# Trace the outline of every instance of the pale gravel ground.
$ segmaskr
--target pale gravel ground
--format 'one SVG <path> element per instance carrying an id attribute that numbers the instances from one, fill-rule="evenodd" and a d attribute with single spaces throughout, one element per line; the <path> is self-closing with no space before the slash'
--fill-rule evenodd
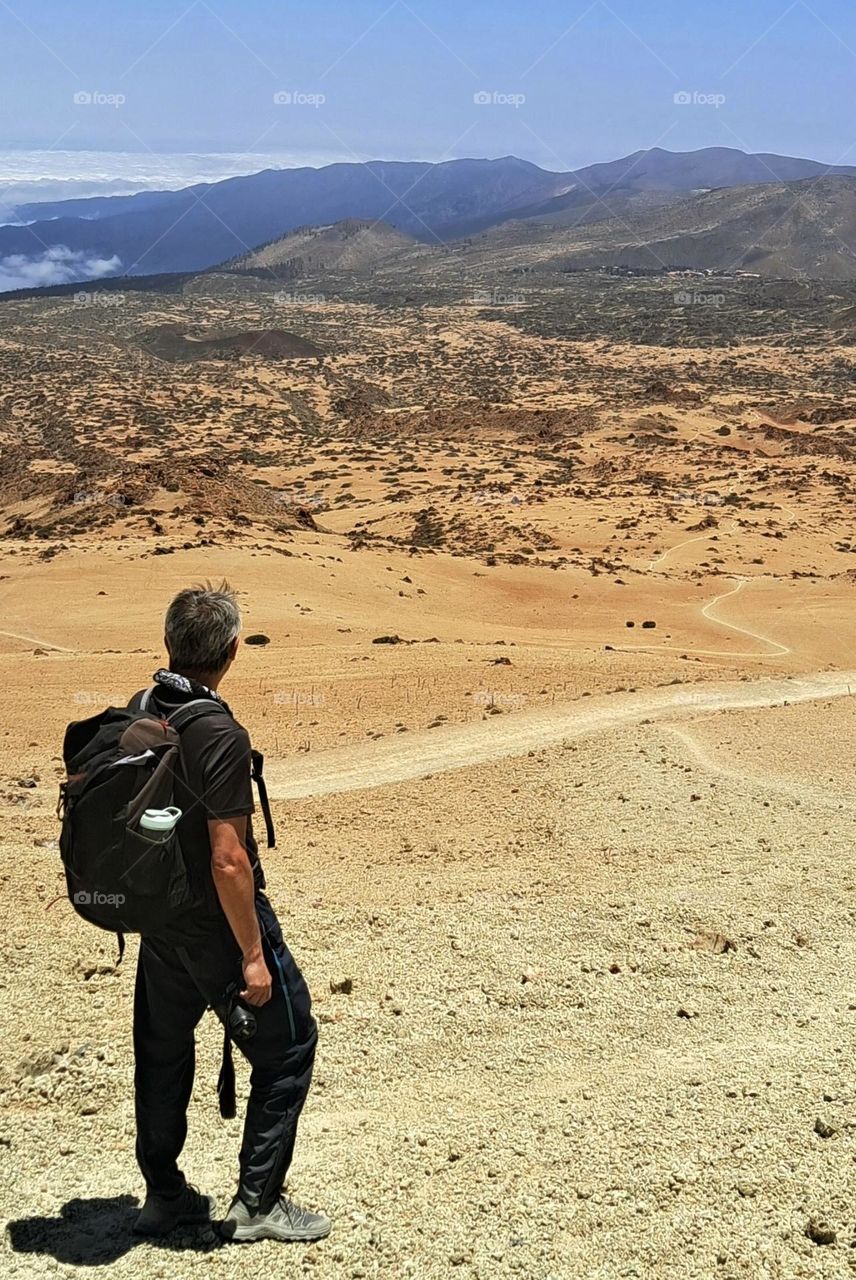
<path id="1" fill-rule="evenodd" d="M 808 798 L 797 789 L 724 775 L 700 763 L 665 724 L 653 724 L 395 787 L 280 805 L 281 851 L 268 859 L 272 894 L 317 997 L 322 1036 L 316 1082 L 304 1121 L 291 1185 L 295 1194 L 330 1211 L 336 1221 L 331 1239 L 315 1247 L 190 1248 L 130 1244 L 127 1231 L 140 1185 L 133 1158 L 130 1033 L 131 955 L 124 972 L 85 976 L 100 942 L 61 902 L 43 914 L 58 887 L 56 851 L 31 844 L 54 830 L 46 811 L 21 823 L 23 838 L 6 847 L 4 973 L 3 1214 L 11 1224 L 2 1273 L 28 1279 L 50 1274 L 125 1277 L 247 1276 L 412 1277 L 660 1278 L 840 1277 L 853 1270 L 856 1097 L 852 1066 L 856 997 L 851 817 L 831 781 Z M 219 1121 L 213 1094 L 219 1036 L 204 1023 L 186 1164 L 189 1176 L 228 1202 L 240 1126 Z M 729 713 L 697 722 L 709 744 L 718 722 L 735 734 L 746 716 L 758 734 L 775 725 L 775 750 L 797 759 L 822 709 Z M 722 930 L 738 948 L 720 956 L 689 948 L 699 929 Z M 57 1065 L 21 1085 L 18 1064 L 64 1048 Z M 832 1224 L 838 1243 L 818 1247 L 804 1233 L 813 1215 Z M 329 981 L 353 976 L 352 996 L 330 996 Z M 835 1131 L 825 1140 L 814 1131 L 818 1119 Z"/>

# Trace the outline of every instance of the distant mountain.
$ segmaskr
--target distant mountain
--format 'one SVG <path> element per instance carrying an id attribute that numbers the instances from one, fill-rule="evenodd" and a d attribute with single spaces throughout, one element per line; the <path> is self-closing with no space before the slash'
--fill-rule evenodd
<path id="1" fill-rule="evenodd" d="M 557 226 L 579 226 L 625 215 L 635 210 L 662 206 L 690 194 L 718 188 L 788 182 L 831 175 L 856 176 L 856 166 L 828 166 L 816 161 L 763 153 L 749 154 L 733 148 L 712 147 L 678 154 L 658 148 L 640 151 L 617 160 L 588 166 L 565 176 L 564 189 L 557 194 L 503 214 L 501 218 L 489 216 L 455 224 L 450 230 L 457 236 L 472 236 L 504 222 L 540 222 Z"/>
<path id="2" fill-rule="evenodd" d="M 819 179 L 717 190 L 664 206 L 573 229 L 518 223 L 504 224 L 473 246 L 472 257 L 483 270 L 493 264 L 496 271 L 515 266 L 539 270 L 560 270 L 622 267 L 658 271 L 667 268 L 719 271 L 746 271 L 769 277 L 856 279 L 856 177 L 828 177 Z"/>
<path id="3" fill-rule="evenodd" d="M 682 192 L 707 190 L 713 188 L 796 181 L 828 175 L 856 176 L 856 166 L 829 166 L 816 161 L 764 153 L 750 154 L 733 148 L 711 147 L 684 153 L 675 153 L 658 148 L 640 151 L 621 159 L 580 169 L 574 176 L 578 183 L 596 191 L 614 187 L 624 192 L 663 191 Z"/>
<path id="4" fill-rule="evenodd" d="M 14 213 L 14 224 L 22 224 L 66 218 L 83 218 L 89 220 L 126 213 L 139 212 L 167 204 L 181 193 L 175 190 L 161 190 L 140 192 L 131 195 L 113 196 L 80 197 L 51 202 L 35 202 L 7 207 L 4 213 L 11 207 Z M 0 188 L 0 200 L 3 194 Z"/>
<path id="5" fill-rule="evenodd" d="M 14 263 L 7 286 L 75 279 L 73 265 L 97 264 L 98 274 L 146 275 L 169 272 L 196 272 L 230 260 L 248 260 L 258 248 L 299 233 L 298 240 L 275 249 L 271 265 L 286 275 L 288 260 L 315 256 L 311 274 L 323 273 L 326 263 L 348 271 L 349 252 L 357 252 L 353 269 L 361 271 L 364 257 L 392 252 L 391 230 L 429 245 L 499 233 L 499 242 L 523 247 L 555 239 L 556 254 L 561 253 L 562 233 L 600 225 L 608 228 L 585 242 L 596 257 L 609 257 L 617 245 L 631 259 L 635 248 L 621 241 L 621 224 L 631 223 L 639 239 L 688 237 L 694 242 L 671 246 L 689 258 L 706 254 L 719 261 L 717 232 L 693 224 L 687 207 L 677 216 L 690 219 L 687 228 L 673 232 L 668 209 L 687 205 L 686 197 L 712 191 L 713 208 L 729 219 L 730 203 L 716 201 L 716 191 L 775 192 L 788 183 L 856 178 L 856 167 L 829 167 L 811 160 L 713 147 L 680 154 L 656 148 L 570 173 L 553 173 L 511 156 L 495 160 L 457 160 L 439 164 L 374 161 L 366 164 L 336 164 L 317 169 L 272 170 L 174 191 L 19 207 L 15 215 L 32 225 L 0 225 L 0 259 Z M 762 197 L 753 193 L 742 225 L 734 204 L 734 224 L 721 238 L 734 246 L 735 256 L 752 251 L 753 241 L 739 242 L 741 232 L 751 236 Z M 327 234 L 318 230 L 347 222 L 388 224 L 376 233 L 363 226 L 357 241 L 348 246 L 341 230 Z M 813 254 L 794 245 L 782 255 L 783 269 L 803 270 Z M 64 274 L 52 274 L 51 249 L 64 246 Z M 819 262 L 832 269 L 832 257 L 818 245 Z"/>
<path id="6" fill-rule="evenodd" d="M 446 226 L 465 219 L 489 216 L 497 221 L 514 208 L 553 196 L 566 187 L 568 179 L 513 157 L 496 160 L 458 160 L 441 164 L 384 162 L 332 165 L 317 169 L 267 170 L 255 175 L 195 186 L 178 192 L 99 200 L 95 217 L 85 217 L 90 201 L 78 201 L 47 208 L 58 216 L 26 226 L 0 226 L 0 255 L 40 256 L 47 246 L 61 244 L 73 252 L 106 259 L 119 256 L 123 271 L 130 274 L 200 270 L 245 253 L 304 225 L 330 224 L 347 218 L 382 220 L 420 239 L 434 241 Z M 108 211 L 118 202 L 119 213 Z"/>

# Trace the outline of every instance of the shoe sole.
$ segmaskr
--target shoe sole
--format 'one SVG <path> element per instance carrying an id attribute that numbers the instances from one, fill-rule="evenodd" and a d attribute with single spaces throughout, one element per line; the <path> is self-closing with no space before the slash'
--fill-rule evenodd
<path id="1" fill-rule="evenodd" d="M 263 1224 L 240 1226 L 235 1227 L 233 1235 L 228 1233 L 229 1223 L 225 1222 L 221 1228 L 221 1233 L 227 1241 L 237 1243 L 249 1243 L 264 1240 L 274 1240 L 286 1243 L 310 1243 L 326 1238 L 332 1230 L 332 1222 L 324 1229 L 304 1233 L 280 1231 Z"/>

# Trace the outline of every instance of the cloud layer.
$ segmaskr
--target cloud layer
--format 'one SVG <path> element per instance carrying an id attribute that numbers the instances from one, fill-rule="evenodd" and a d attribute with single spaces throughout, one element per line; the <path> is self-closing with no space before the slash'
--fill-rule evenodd
<path id="1" fill-rule="evenodd" d="M 0 258 L 0 292 L 22 289 L 35 288 L 101 278 L 118 274 L 121 269 L 121 259 L 115 255 L 109 259 L 95 256 L 82 251 L 73 251 L 61 244 L 49 248 L 40 254 L 32 256 L 17 254 Z"/>
<path id="2" fill-rule="evenodd" d="M 0 222 L 15 223 L 14 206 L 22 204 L 115 195 L 126 195 L 148 190 L 174 190 L 200 182 L 212 182 L 269 168 L 286 168 L 304 165 L 319 166 L 336 160 L 353 158 L 343 154 L 293 151 L 270 153 L 181 153 L 165 154 L 79 151 L 0 151 Z"/>

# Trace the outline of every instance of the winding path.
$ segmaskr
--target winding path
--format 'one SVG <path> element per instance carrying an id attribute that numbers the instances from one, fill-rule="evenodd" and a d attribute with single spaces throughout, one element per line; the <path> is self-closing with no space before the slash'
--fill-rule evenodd
<path id="1" fill-rule="evenodd" d="M 536 708 L 465 724 L 447 726 L 271 762 L 267 765 L 268 791 L 277 800 L 296 799 L 364 789 L 402 782 L 515 756 L 571 738 L 601 733 L 647 721 L 672 721 L 725 710 L 759 708 L 849 696 L 856 691 L 856 670 L 726 683 L 709 682 L 598 697 L 560 707 Z"/>
<path id="2" fill-rule="evenodd" d="M 743 652 L 731 650 L 718 650 L 700 649 L 690 645 L 677 646 L 669 645 L 617 645 L 613 648 L 619 652 L 679 653 L 722 658 L 762 658 L 783 656 L 792 653 L 791 648 L 761 634 L 713 616 L 711 612 L 720 602 L 738 595 L 754 579 L 745 577 L 735 577 L 736 587 L 728 592 L 720 593 L 701 608 L 700 612 L 705 619 L 733 631 L 759 641 L 771 648 L 772 652 Z"/>
<path id="3" fill-rule="evenodd" d="M 671 547 L 668 548 L 655 558 L 649 561 L 647 568 L 649 572 L 653 571 L 671 555 L 684 547 L 703 541 L 709 541 L 711 536 L 710 530 L 703 535 L 688 539 Z"/>
<path id="4" fill-rule="evenodd" d="M 773 648 L 777 652 L 767 655 L 759 655 L 733 654 L 729 656 L 780 656 L 789 654 L 793 651 L 787 646 L 760 634 L 719 618 L 713 618 L 710 612 L 716 604 L 740 593 L 752 579 L 745 577 L 734 577 L 737 586 L 733 590 L 719 595 L 702 608 L 702 615 L 707 619 L 738 633 L 759 641 Z"/>

